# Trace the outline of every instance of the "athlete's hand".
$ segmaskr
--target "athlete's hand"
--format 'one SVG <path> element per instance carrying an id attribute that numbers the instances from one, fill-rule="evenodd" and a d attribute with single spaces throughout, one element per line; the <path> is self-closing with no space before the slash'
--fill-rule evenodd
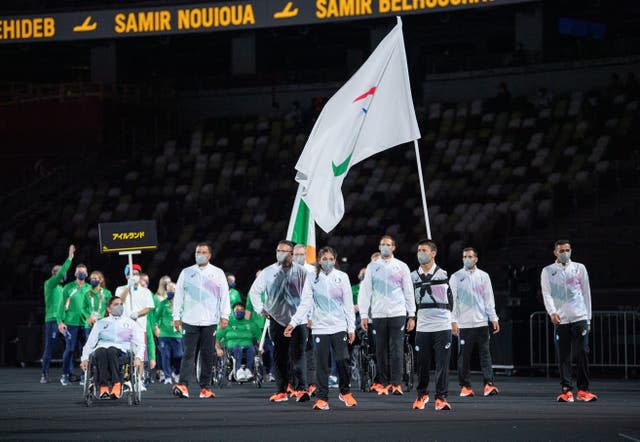
<path id="1" fill-rule="evenodd" d="M 182 328 L 182 321 L 180 320 L 173 320 L 174 328 L 177 332 L 180 332 Z"/>
<path id="2" fill-rule="evenodd" d="M 69 248 L 68 255 L 68 257 L 71 261 L 74 258 L 75 252 L 76 249 L 74 245 L 70 245 Z"/>
<path id="3" fill-rule="evenodd" d="M 221 329 L 225 329 L 227 327 L 228 323 L 228 319 L 222 318 L 224 319 L 221 319 L 219 324 Z"/>
<path id="4" fill-rule="evenodd" d="M 560 315 L 556 313 L 552 313 L 550 316 L 552 323 L 556 325 L 560 324 Z"/>
<path id="5" fill-rule="evenodd" d="M 350 345 L 353 344 L 353 343 L 355 339 L 355 333 L 353 332 L 348 332 L 348 342 Z"/>
<path id="6" fill-rule="evenodd" d="M 361 328 L 365 331 L 369 330 L 368 329 L 368 318 L 361 318 Z"/>
<path id="7" fill-rule="evenodd" d="M 88 367 L 88 360 L 82 360 L 80 364 L 80 368 L 84 371 L 86 371 Z"/>
<path id="8" fill-rule="evenodd" d="M 58 329 L 60 333 L 64 335 L 67 330 L 67 326 L 63 323 L 61 323 L 58 325 Z"/>
<path id="9" fill-rule="evenodd" d="M 155 369 L 156 365 L 156 360 L 154 359 L 150 359 L 149 362 L 149 367 L 151 370 Z"/>
<path id="10" fill-rule="evenodd" d="M 491 321 L 493 329 L 493 334 L 495 334 L 499 333 L 500 329 L 500 326 L 498 321 Z"/>
<path id="11" fill-rule="evenodd" d="M 453 337 L 454 336 L 458 336 L 459 334 L 459 328 L 457 323 L 456 322 L 452 322 L 451 327 Z"/>
<path id="12" fill-rule="evenodd" d="M 409 318 L 407 322 L 407 326 L 406 328 L 408 332 L 412 332 L 415 327 L 415 319 L 413 318 Z"/>
<path id="13" fill-rule="evenodd" d="M 294 325 L 290 324 L 285 328 L 283 335 L 284 333 L 284 336 L 290 338 L 294 329 Z"/>

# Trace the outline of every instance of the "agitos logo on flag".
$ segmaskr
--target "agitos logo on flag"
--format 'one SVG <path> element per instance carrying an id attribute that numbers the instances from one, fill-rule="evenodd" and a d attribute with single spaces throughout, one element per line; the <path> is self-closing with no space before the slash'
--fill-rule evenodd
<path id="1" fill-rule="evenodd" d="M 341 187 L 349 169 L 366 158 L 397 145 L 419 139 L 420 135 L 411 94 L 402 30 L 402 22 L 398 17 L 398 23 L 384 39 L 361 67 L 326 104 L 316 122 L 296 166 L 296 180 L 302 187 L 301 197 L 308 207 L 315 222 L 326 232 L 332 231 L 344 215 L 344 204 Z"/>

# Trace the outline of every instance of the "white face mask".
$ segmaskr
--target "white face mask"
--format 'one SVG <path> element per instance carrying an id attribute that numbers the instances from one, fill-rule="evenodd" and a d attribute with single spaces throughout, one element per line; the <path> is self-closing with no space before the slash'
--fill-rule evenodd
<path id="1" fill-rule="evenodd" d="M 300 265 L 304 265 L 306 260 L 304 255 L 295 256 L 294 254 L 293 261 L 296 263 Z"/>
<path id="2" fill-rule="evenodd" d="M 424 252 L 418 252 L 417 254 L 417 258 L 418 262 L 422 265 L 425 265 L 431 262 L 431 257 L 428 253 Z"/>
<path id="3" fill-rule="evenodd" d="M 391 246 L 387 245 L 380 245 L 379 248 L 379 250 L 382 256 L 385 257 L 389 257 L 392 255 Z"/>
<path id="4" fill-rule="evenodd" d="M 558 254 L 558 261 L 563 264 L 565 264 L 569 262 L 571 257 L 571 251 L 566 251 Z"/>
<path id="5" fill-rule="evenodd" d="M 276 259 L 277 263 L 282 264 L 286 261 L 286 259 L 289 254 L 289 252 L 281 252 L 277 251 L 276 254 Z"/>
<path id="6" fill-rule="evenodd" d="M 472 269 L 475 265 L 473 258 L 463 258 L 463 264 L 466 270 L 467 269 Z"/>
<path id="7" fill-rule="evenodd" d="M 196 254 L 195 260 L 196 260 L 197 265 L 202 266 L 208 263 L 208 258 L 203 254 Z"/>
<path id="8" fill-rule="evenodd" d="M 134 274 L 132 278 L 133 278 L 134 283 L 137 284 L 140 282 L 140 275 L 138 275 Z"/>
<path id="9" fill-rule="evenodd" d="M 122 316 L 124 307 L 123 306 L 122 304 L 118 304 L 120 305 L 113 306 L 111 309 L 111 315 L 115 317 L 119 317 Z"/>

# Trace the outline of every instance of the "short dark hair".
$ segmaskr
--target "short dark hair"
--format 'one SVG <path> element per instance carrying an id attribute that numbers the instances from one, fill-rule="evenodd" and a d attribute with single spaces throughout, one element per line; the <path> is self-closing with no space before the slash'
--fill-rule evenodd
<path id="1" fill-rule="evenodd" d="M 566 239 L 560 239 L 555 242 L 554 248 L 561 245 L 565 245 L 570 244 L 570 241 Z"/>
<path id="2" fill-rule="evenodd" d="M 212 253 L 212 247 L 210 243 L 205 241 L 206 242 L 201 242 L 197 244 L 196 245 L 196 249 L 199 247 L 207 247 L 208 250 L 211 255 Z"/>
<path id="3" fill-rule="evenodd" d="M 423 239 L 418 242 L 417 246 L 425 245 L 427 246 L 433 251 L 437 252 L 437 245 L 430 239 Z"/>
<path id="4" fill-rule="evenodd" d="M 239 306 L 243 308 L 245 308 L 245 306 L 242 302 L 238 301 L 239 302 L 234 303 L 232 307 L 232 310 L 236 308 L 235 307 Z"/>
<path id="5" fill-rule="evenodd" d="M 382 241 L 384 239 L 389 239 L 392 243 L 393 246 L 397 246 L 396 245 L 395 239 L 390 235 L 386 234 L 382 236 L 379 241 Z"/>
<path id="6" fill-rule="evenodd" d="M 110 308 L 115 300 L 120 299 L 120 298 L 116 296 L 111 296 L 113 297 L 109 298 L 107 306 L 108 307 Z"/>
<path id="7" fill-rule="evenodd" d="M 475 257 L 478 257 L 478 253 L 476 249 L 473 247 L 467 247 L 463 249 L 463 253 L 466 252 L 470 251 L 474 253 Z"/>
<path id="8" fill-rule="evenodd" d="M 295 248 L 295 245 L 292 241 L 288 240 L 280 240 L 278 243 L 278 245 L 285 245 L 291 248 L 292 253 L 294 248 Z"/>
<path id="9" fill-rule="evenodd" d="M 84 263 L 80 263 L 76 265 L 76 269 L 81 268 L 88 269 L 88 268 Z"/>

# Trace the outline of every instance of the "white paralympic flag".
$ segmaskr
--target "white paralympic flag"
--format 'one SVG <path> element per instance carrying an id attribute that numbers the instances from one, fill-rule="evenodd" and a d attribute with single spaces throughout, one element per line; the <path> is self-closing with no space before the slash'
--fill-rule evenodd
<path id="1" fill-rule="evenodd" d="M 344 204 L 341 187 L 348 171 L 355 164 L 377 153 L 398 145 L 419 139 L 420 135 L 411 94 L 401 21 L 399 17 L 397 24 L 360 68 L 326 104 L 314 126 L 296 166 L 296 181 L 303 186 L 302 198 L 309 208 L 314 220 L 326 232 L 330 232 L 344 216 Z"/>

